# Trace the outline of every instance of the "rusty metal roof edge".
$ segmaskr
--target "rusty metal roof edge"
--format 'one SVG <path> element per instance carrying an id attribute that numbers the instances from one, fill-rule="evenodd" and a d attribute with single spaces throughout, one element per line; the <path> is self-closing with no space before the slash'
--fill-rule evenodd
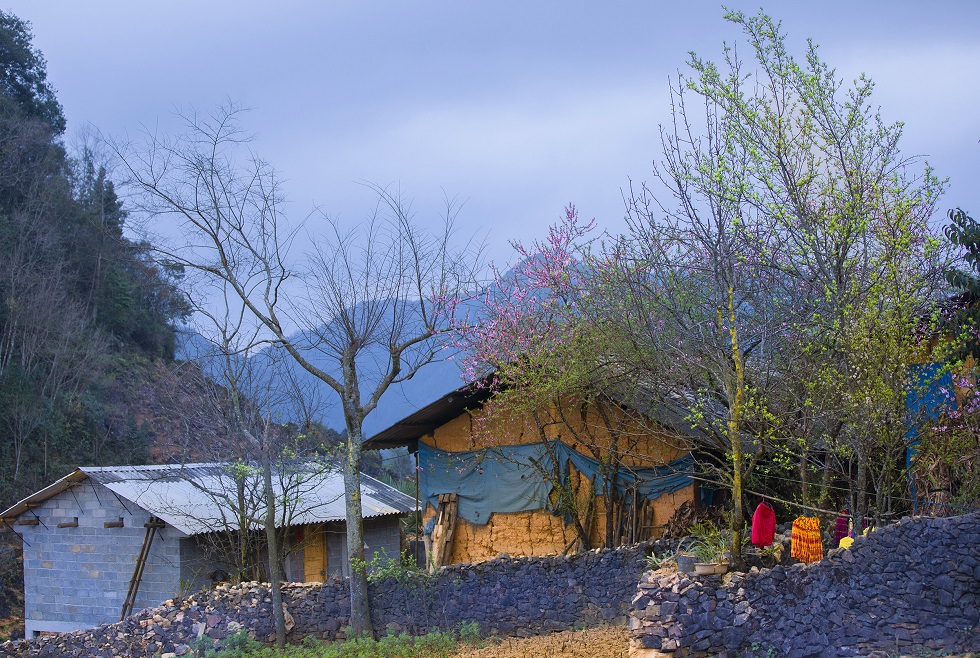
<path id="1" fill-rule="evenodd" d="M 420 437 L 451 419 L 472 404 L 481 406 L 491 394 L 489 388 L 482 385 L 485 378 L 477 381 L 468 383 L 440 397 L 373 435 L 362 443 L 362 447 L 369 450 L 402 447 L 410 447 Z"/>
<path id="2" fill-rule="evenodd" d="M 89 476 L 80 468 L 79 468 L 44 488 L 28 496 L 7 509 L 0 513 L 0 521 L 13 521 L 30 510 L 32 506 L 37 506 L 56 495 L 66 490 L 75 484 L 84 480 Z"/>

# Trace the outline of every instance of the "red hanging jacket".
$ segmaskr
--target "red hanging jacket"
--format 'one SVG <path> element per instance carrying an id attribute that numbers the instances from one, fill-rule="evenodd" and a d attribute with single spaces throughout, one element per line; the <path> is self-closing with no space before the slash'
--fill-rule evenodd
<path id="1" fill-rule="evenodd" d="M 773 508 L 767 502 L 763 502 L 758 505 L 753 516 L 751 533 L 752 543 L 757 546 L 764 547 L 771 545 L 773 541 L 775 532 L 776 524 L 775 514 Z"/>

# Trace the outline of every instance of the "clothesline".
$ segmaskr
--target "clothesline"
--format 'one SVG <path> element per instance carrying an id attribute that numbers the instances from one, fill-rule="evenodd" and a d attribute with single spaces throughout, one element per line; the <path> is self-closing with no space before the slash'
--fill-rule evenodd
<path id="1" fill-rule="evenodd" d="M 783 499 L 770 495 L 761 493 L 743 488 L 743 492 L 759 496 L 765 499 L 770 499 L 782 503 L 796 506 L 808 511 L 815 511 L 836 516 L 841 513 L 838 511 L 827 510 L 797 502 Z M 727 486 L 721 483 L 692 475 L 692 479 L 714 485 L 719 486 Z"/>
<path id="2" fill-rule="evenodd" d="M 923 500 L 918 500 L 896 496 L 890 497 L 894 501 L 900 501 L 925 505 L 943 506 L 960 510 L 975 511 L 980 511 L 980 508 L 961 505 L 953 503 L 945 503 Z M 837 515 L 839 512 L 825 510 L 801 503 L 793 501 L 784 500 L 771 495 L 743 489 L 744 492 L 806 509 L 811 509 L 820 512 Z M 692 479 L 721 487 L 729 487 L 727 484 L 695 476 L 691 476 Z M 802 480 L 798 480 L 789 478 L 771 475 L 767 475 L 766 477 L 777 479 L 790 483 L 800 484 L 804 484 Z M 830 488 L 836 489 L 842 491 L 851 491 L 847 488 L 830 485 Z M 887 513 L 882 516 L 887 516 L 894 513 Z"/>
<path id="3" fill-rule="evenodd" d="M 892 495 L 890 500 L 914 503 L 922 505 L 928 504 L 933 505 L 941 505 L 953 508 L 974 511 L 980 511 L 980 508 L 971 507 L 952 503 L 939 503 L 931 501 L 922 500 L 918 500 Z M 770 474 L 765 476 L 770 479 L 775 479 L 790 483 L 799 484 L 805 483 L 801 480 Z M 827 488 L 834 489 L 838 491 L 850 492 L 850 488 L 828 484 Z M 822 487 L 826 485 L 809 482 L 811 486 Z"/>

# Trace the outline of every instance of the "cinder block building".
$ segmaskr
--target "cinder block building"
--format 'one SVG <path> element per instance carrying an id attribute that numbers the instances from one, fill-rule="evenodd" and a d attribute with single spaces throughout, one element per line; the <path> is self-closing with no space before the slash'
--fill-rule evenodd
<path id="1" fill-rule="evenodd" d="M 257 523 L 246 520 L 264 515 L 256 473 L 243 476 L 225 463 L 155 466 L 83 467 L 0 513 L 0 520 L 14 527 L 23 539 L 25 594 L 25 632 L 29 638 L 41 632 L 65 632 L 120 620 L 122 613 L 156 605 L 182 592 L 193 591 L 228 576 L 233 567 L 214 548 L 214 533 L 261 532 Z M 284 564 L 287 581 L 316 582 L 347 574 L 346 533 L 342 475 L 334 469 L 308 470 L 303 477 L 276 477 L 277 499 L 292 501 L 289 509 L 277 510 L 277 523 L 286 537 L 287 555 Z M 416 500 L 362 473 L 362 499 L 368 559 L 379 554 L 397 560 L 400 554 L 400 518 L 416 508 Z M 239 504 L 250 499 L 257 505 L 241 515 Z M 263 573 L 268 573 L 268 559 L 262 554 Z"/>

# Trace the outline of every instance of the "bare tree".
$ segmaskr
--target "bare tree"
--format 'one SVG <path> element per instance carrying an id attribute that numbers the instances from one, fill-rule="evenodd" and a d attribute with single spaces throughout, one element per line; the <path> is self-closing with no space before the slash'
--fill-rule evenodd
<path id="1" fill-rule="evenodd" d="M 208 521 L 212 550 L 231 555 L 239 572 L 255 571 L 256 532 L 262 532 L 269 565 L 268 573 L 273 599 L 273 613 L 277 646 L 284 646 L 286 630 L 281 597 L 282 567 L 286 549 L 285 532 L 299 514 L 309 513 L 326 503 L 313 494 L 331 467 L 320 455 L 300 455 L 293 449 L 298 427 L 285 425 L 282 411 L 298 407 L 314 415 L 300 419 L 306 425 L 319 411 L 317 397 L 304 390 L 303 383 L 283 373 L 284 360 L 291 358 L 277 343 L 261 338 L 262 326 L 237 299 L 225 280 L 202 280 L 203 288 L 191 291 L 188 296 L 198 318 L 199 335 L 208 345 L 194 355 L 202 380 L 200 388 L 209 392 L 210 421 L 222 426 L 224 440 L 209 446 L 194 446 L 195 457 L 205 453 L 213 461 L 226 464 L 213 469 L 202 479 L 196 469 L 185 479 L 209 500 L 218 513 Z M 305 398 L 300 405 L 288 404 L 298 397 Z"/>
<path id="2" fill-rule="evenodd" d="M 282 347 L 303 369 L 334 391 L 343 409 L 348 441 L 343 462 L 350 570 L 351 620 L 356 633 L 372 630 L 367 594 L 360 488 L 360 469 L 364 419 L 376 408 L 382 395 L 391 385 L 411 378 L 421 367 L 435 359 L 440 348 L 434 339 L 447 327 L 458 291 L 472 280 L 472 267 L 477 255 L 468 243 L 457 249 L 454 237 L 455 202 L 447 202 L 442 230 L 433 236 L 419 228 L 401 194 L 374 187 L 378 202 L 366 223 L 346 232 L 337 221 L 326 220 L 327 232 L 316 238 L 314 253 L 296 254 L 291 251 L 301 225 L 289 225 L 282 213 L 283 197 L 273 169 L 246 149 L 249 140 L 239 124 L 240 108 L 225 105 L 207 116 L 195 113 L 185 116 L 187 131 L 175 139 L 149 134 L 141 148 L 116 147 L 144 209 L 156 218 L 176 221 L 181 237 L 169 247 L 160 247 L 160 256 L 208 279 L 222 281 L 247 313 L 258 320 L 268 340 Z"/>

